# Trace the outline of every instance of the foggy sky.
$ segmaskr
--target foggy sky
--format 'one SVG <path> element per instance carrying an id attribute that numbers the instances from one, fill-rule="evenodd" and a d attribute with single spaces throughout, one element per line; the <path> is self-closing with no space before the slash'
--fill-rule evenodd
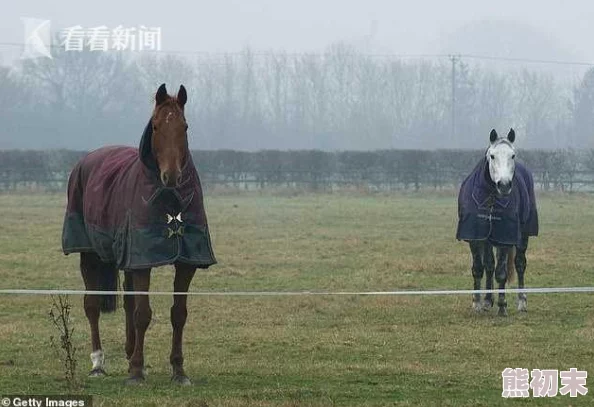
<path id="1" fill-rule="evenodd" d="M 274 49 L 292 52 L 320 51 L 332 43 L 344 40 L 370 52 L 409 54 L 449 52 L 469 52 L 463 49 L 453 50 L 444 45 L 444 40 L 466 25 L 478 21 L 488 20 L 509 21 L 530 27 L 557 44 L 553 49 L 554 56 L 547 49 L 542 55 L 557 59 L 594 60 L 594 48 L 591 44 L 594 37 L 594 1 L 574 1 L 507 0 L 491 1 L 463 0 L 440 1 L 436 0 L 399 1 L 381 0 L 351 1 L 329 0 L 310 0 L 288 1 L 277 0 L 157 1 L 137 1 L 107 0 L 84 2 L 77 0 L 51 1 L 42 0 L 11 2 L 2 0 L 0 17 L 0 42 L 23 42 L 22 17 L 46 18 L 52 20 L 52 28 L 62 28 L 79 24 L 85 27 L 105 25 L 111 28 L 121 24 L 125 26 L 160 26 L 163 31 L 163 50 L 223 52 L 238 51 L 248 46 L 258 50 Z M 0 52 L 8 54 L 8 47 L 0 45 Z M 494 50 L 485 49 L 482 53 L 487 54 Z"/>

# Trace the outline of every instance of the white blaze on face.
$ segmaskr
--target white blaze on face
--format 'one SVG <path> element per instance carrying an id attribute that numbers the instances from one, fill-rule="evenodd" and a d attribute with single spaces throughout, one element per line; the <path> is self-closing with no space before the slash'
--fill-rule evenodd
<path id="1" fill-rule="evenodd" d="M 509 193 L 511 188 L 515 167 L 515 151 L 511 143 L 503 141 L 495 141 L 487 151 L 487 159 L 489 163 L 489 172 L 492 180 L 500 193 Z"/>

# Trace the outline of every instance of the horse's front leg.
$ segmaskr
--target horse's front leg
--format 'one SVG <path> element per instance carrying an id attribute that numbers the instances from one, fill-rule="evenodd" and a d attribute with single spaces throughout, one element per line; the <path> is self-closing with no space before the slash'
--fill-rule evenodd
<path id="1" fill-rule="evenodd" d="M 182 347 L 184 327 L 187 319 L 187 295 L 174 295 L 173 305 L 171 308 L 171 322 L 173 330 L 172 341 L 172 345 L 170 357 L 170 362 L 172 366 L 172 381 L 179 384 L 186 385 L 190 385 L 191 383 L 183 368 L 184 361 Z M 176 263 L 175 266 L 174 292 L 179 293 L 187 293 L 191 282 L 195 273 L 196 267 L 181 263 Z"/>
<path id="2" fill-rule="evenodd" d="M 511 248 L 509 247 L 497 247 L 497 262 L 495 272 L 495 279 L 498 283 L 498 287 L 500 290 L 504 290 L 508 278 L 507 261 L 508 255 L 510 254 Z M 504 292 L 500 292 L 498 296 L 498 315 L 503 316 L 507 316 L 507 304 Z"/>
<path id="3" fill-rule="evenodd" d="M 471 252 L 472 260 L 472 273 L 474 281 L 474 290 L 481 290 L 481 282 L 483 275 L 484 271 L 483 258 L 484 242 L 480 241 L 472 241 L 469 243 Z M 473 296 L 472 307 L 475 312 L 481 312 L 480 294 L 476 293 Z"/>
<path id="4" fill-rule="evenodd" d="M 93 377 L 104 376 L 106 373 L 104 369 L 104 355 L 101 344 L 99 328 L 101 297 L 97 295 L 84 294 L 84 310 L 90 326 L 92 351 L 91 356 L 92 368 L 88 376 Z M 99 259 L 95 253 L 81 253 L 80 258 L 80 267 L 86 290 L 93 291 L 101 289 Z"/>
<path id="5" fill-rule="evenodd" d="M 526 267 L 526 253 L 528 245 L 528 236 L 522 235 L 522 244 L 516 247 L 516 253 L 514 262 L 518 279 L 518 288 L 521 289 L 525 288 L 524 282 L 524 278 Z M 520 291 L 518 294 L 518 311 L 523 312 L 527 312 L 527 298 L 525 292 Z"/>
<path id="6" fill-rule="evenodd" d="M 493 280 L 495 268 L 495 260 L 493 252 L 493 246 L 489 242 L 485 242 L 484 248 L 483 261 L 486 274 L 486 290 L 493 290 Z M 493 293 L 489 292 L 490 293 L 485 294 L 483 306 L 485 310 L 490 310 L 493 306 L 494 302 L 493 297 Z"/>
<path id="7" fill-rule="evenodd" d="M 134 321 L 135 304 L 134 295 L 124 295 L 124 299 L 123 297 L 126 322 L 126 338 L 125 349 L 127 360 L 130 360 L 134 351 L 135 345 L 135 333 L 136 331 Z M 128 270 L 124 274 L 124 282 L 123 287 L 125 291 L 134 291 L 133 276 L 134 271 Z"/>
<path id="8" fill-rule="evenodd" d="M 127 381 L 128 384 L 136 384 L 141 383 L 145 380 L 144 361 L 144 344 L 145 334 L 151 321 L 152 316 L 152 312 L 149 301 L 149 295 L 134 295 L 134 311 L 133 315 L 135 334 L 134 350 L 129 360 L 129 377 Z M 140 269 L 129 272 L 133 275 L 133 286 L 135 291 L 148 292 L 150 285 L 150 269 Z"/>

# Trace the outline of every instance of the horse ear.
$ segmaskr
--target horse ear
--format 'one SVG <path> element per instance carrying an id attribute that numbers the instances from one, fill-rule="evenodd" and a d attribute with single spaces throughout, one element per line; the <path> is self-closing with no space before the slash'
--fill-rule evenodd
<path id="1" fill-rule="evenodd" d="M 498 136 L 496 131 L 494 130 L 496 129 L 492 129 L 490 133 L 490 142 L 493 143 L 497 140 Z"/>
<path id="2" fill-rule="evenodd" d="M 180 105 L 182 108 L 183 109 L 187 101 L 187 95 L 186 88 L 182 85 L 181 84 L 179 91 L 178 90 L 177 100 Z"/>
<path id="3" fill-rule="evenodd" d="M 513 128 L 510 128 L 510 130 L 507 137 L 510 143 L 513 143 L 515 140 L 515 132 Z"/>
<path id="4" fill-rule="evenodd" d="M 157 106 L 163 103 L 167 100 L 168 96 L 165 84 L 161 84 L 156 93 L 155 98 L 156 104 Z"/>

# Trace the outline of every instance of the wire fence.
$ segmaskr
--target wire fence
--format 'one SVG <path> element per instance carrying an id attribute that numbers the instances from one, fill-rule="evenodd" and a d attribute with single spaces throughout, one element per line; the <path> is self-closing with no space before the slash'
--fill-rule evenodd
<path id="1" fill-rule="evenodd" d="M 514 293 L 537 294 L 566 293 L 594 293 L 594 287 L 590 286 L 582 287 L 548 287 L 526 288 L 486 289 L 472 290 L 473 289 L 419 290 L 370 291 L 319 291 L 315 290 L 295 291 L 196 291 L 182 292 L 160 291 L 112 291 L 90 290 L 58 289 L 0 289 L 0 295 L 131 295 L 178 296 L 249 297 L 264 297 L 303 296 L 435 296 L 458 295 Z"/>

